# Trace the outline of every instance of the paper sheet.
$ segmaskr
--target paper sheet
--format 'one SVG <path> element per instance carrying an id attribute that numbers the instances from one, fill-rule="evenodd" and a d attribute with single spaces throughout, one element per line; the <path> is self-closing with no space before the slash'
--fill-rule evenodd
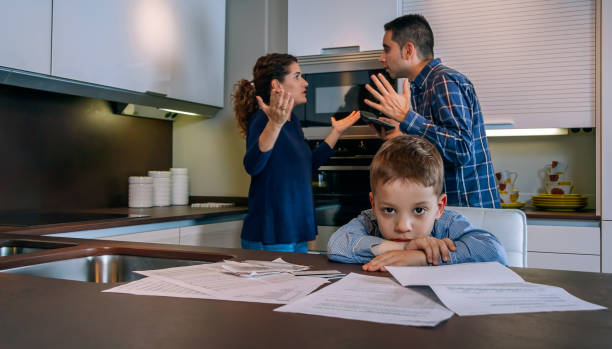
<path id="1" fill-rule="evenodd" d="M 523 282 L 525 281 L 510 269 L 497 262 L 481 262 L 479 263 L 466 263 L 449 265 L 421 267 L 389 266 L 385 267 L 402 286 L 452 285 L 510 283 Z"/>
<path id="2" fill-rule="evenodd" d="M 442 302 L 450 309 L 461 316 L 474 315 L 519 313 L 534 312 L 559 311 L 594 310 L 607 309 L 601 306 L 587 302 L 573 296 L 561 288 L 553 286 L 523 282 L 524 283 L 504 284 L 470 285 L 436 285 L 431 287 Z"/>
<path id="3" fill-rule="evenodd" d="M 139 295 L 162 296 L 186 298 L 216 299 L 214 297 L 183 287 L 152 277 L 147 277 L 135 281 L 123 284 L 113 288 L 102 291 L 102 292 L 121 293 Z"/>
<path id="4" fill-rule="evenodd" d="M 259 302 L 281 304 L 285 304 L 308 294 L 328 281 L 320 278 L 310 277 L 296 277 L 286 273 L 250 278 L 245 278 L 225 273 L 223 269 L 223 262 L 210 264 L 204 264 L 156 270 L 142 271 L 137 271 L 137 273 L 151 277 L 202 293 L 212 298 L 229 300 Z"/>
<path id="5" fill-rule="evenodd" d="M 382 277 L 368 276 L 352 273 L 339 281 L 303 298 L 284 306 L 275 309 L 275 311 L 307 314 L 394 324 L 432 327 L 451 317 L 453 313 L 437 303 L 417 292 L 401 286 L 388 277 Z"/>

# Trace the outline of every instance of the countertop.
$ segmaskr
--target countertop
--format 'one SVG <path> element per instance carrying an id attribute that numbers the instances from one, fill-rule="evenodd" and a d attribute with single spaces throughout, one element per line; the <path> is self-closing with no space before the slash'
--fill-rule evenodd
<path id="1" fill-rule="evenodd" d="M 193 208 L 189 206 L 170 206 L 168 207 L 138 208 L 129 208 L 125 207 L 117 208 L 106 208 L 82 210 L 70 210 L 78 212 L 111 213 L 117 213 L 135 215 L 145 215 L 145 217 L 129 218 L 118 218 L 90 221 L 45 225 L 26 227 L 16 227 L 0 226 L 0 232 L 8 232 L 27 235 L 43 235 L 76 231 L 121 227 L 135 225 L 150 224 L 184 220 L 202 220 L 230 216 L 235 215 L 240 216 L 248 213 L 248 208 L 243 206 L 239 206 L 228 208 Z"/>
<path id="2" fill-rule="evenodd" d="M 557 312 L 460 317 L 455 315 L 435 328 L 421 328 L 298 314 L 273 312 L 278 305 L 257 303 L 144 296 L 100 292 L 117 284 L 100 284 L 0 273 L 0 324 L 3 347 L 86 348 L 283 348 L 400 348 L 404 347 L 471 348 L 569 348 L 608 347 L 612 340 L 612 313 L 611 309 L 600 311 Z M 290 262 L 309 265 L 316 269 L 332 269 L 362 273 L 359 266 L 329 262 L 324 255 L 301 254 L 123 242 L 35 237 L 44 241 L 74 242 L 77 246 L 25 255 L 0 258 L 0 268 L 50 259 L 73 257 L 85 253 L 116 253 L 199 258 L 230 256 L 238 260 L 247 259 L 271 260 L 280 257 Z M 584 300 L 612 308 L 612 274 L 512 268 L 527 281 L 559 286 Z M 0 234 L 0 238 L 17 239 L 19 235 Z M 388 273 L 376 272 L 368 275 L 389 276 Z"/>
<path id="3" fill-rule="evenodd" d="M 239 206 L 228 208 L 193 208 L 189 206 L 170 206 L 168 207 L 140 208 L 129 208 L 125 207 L 115 208 L 106 208 L 82 210 L 72 210 L 80 212 L 113 213 L 136 215 L 146 215 L 146 217 L 130 218 L 118 218 L 102 220 L 24 227 L 8 226 L 0 226 L 0 232 L 7 232 L 26 235 L 44 235 L 77 231 L 122 227 L 127 226 L 159 223 L 184 220 L 203 220 L 224 217 L 245 215 L 249 211 L 247 206 Z M 596 215 L 594 211 L 564 212 L 555 212 L 526 209 L 524 211 L 528 219 L 557 219 L 580 220 L 599 220 L 600 216 Z M 317 211 L 323 211 L 336 205 L 323 204 L 317 207 Z"/>

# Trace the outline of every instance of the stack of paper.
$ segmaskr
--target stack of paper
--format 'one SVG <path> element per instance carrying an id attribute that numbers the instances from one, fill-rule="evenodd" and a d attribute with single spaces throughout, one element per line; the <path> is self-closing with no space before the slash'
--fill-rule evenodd
<path id="1" fill-rule="evenodd" d="M 144 295 L 198 298 L 256 302 L 280 304 L 285 304 L 309 294 L 327 281 L 323 279 L 314 277 L 298 277 L 286 272 L 281 273 L 277 272 L 259 277 L 238 277 L 232 273 L 227 272 L 227 262 L 212 263 L 156 270 L 140 271 L 136 272 L 149 277 L 103 291 Z M 276 268 L 295 269 L 303 269 L 303 267 L 277 260 Z M 240 267 L 229 263 L 234 268 Z"/>

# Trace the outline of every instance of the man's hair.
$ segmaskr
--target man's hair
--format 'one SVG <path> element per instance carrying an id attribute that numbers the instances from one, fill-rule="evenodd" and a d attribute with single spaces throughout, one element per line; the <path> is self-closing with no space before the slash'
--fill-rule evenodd
<path id="1" fill-rule="evenodd" d="M 442 193 L 444 180 L 444 167 L 442 159 L 438 151 L 433 144 L 421 137 L 413 135 L 401 135 L 384 142 L 374 157 L 370 167 L 370 184 L 372 192 L 375 193 L 376 186 L 381 183 L 384 184 L 394 180 L 401 180 L 415 182 L 421 184 L 426 187 L 433 187 L 435 193 L 439 195 Z"/>
<path id="2" fill-rule="evenodd" d="M 411 42 L 416 47 L 420 57 L 424 59 L 432 59 L 434 56 L 433 50 L 434 46 L 434 37 L 433 32 L 428 22 L 422 15 L 416 14 L 409 14 L 397 18 L 385 24 L 384 27 L 385 31 L 392 31 L 392 40 L 396 42 L 401 50 L 407 42 Z"/>

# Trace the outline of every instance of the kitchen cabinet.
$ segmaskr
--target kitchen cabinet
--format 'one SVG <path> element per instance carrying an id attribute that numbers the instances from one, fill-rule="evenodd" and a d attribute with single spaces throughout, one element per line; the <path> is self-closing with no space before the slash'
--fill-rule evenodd
<path id="1" fill-rule="evenodd" d="M 241 220 L 234 220 L 236 221 L 231 221 L 198 225 L 183 227 L 180 228 L 180 244 L 185 245 L 232 248 L 241 248 L 241 239 L 240 239 L 243 221 Z"/>
<path id="2" fill-rule="evenodd" d="M 179 244 L 179 228 L 172 228 L 170 229 L 165 229 L 152 231 L 120 235 L 109 236 L 100 238 L 102 240 L 126 241 L 133 242 L 159 243 L 162 244 Z"/>
<path id="3" fill-rule="evenodd" d="M 612 97 L 612 3 L 609 1 L 602 1 L 601 4 L 601 79 L 600 78 L 601 88 L 600 96 L 601 104 L 600 126 L 598 129 L 599 150 L 600 154 L 599 158 L 601 161 L 599 165 L 600 192 L 602 225 L 602 271 L 612 273 Z"/>
<path id="4" fill-rule="evenodd" d="M 166 96 L 170 98 L 223 107 L 225 34 L 225 1 L 215 0 L 136 0 L 132 1 L 116 0 L 99 1 L 67 0 L 53 0 L 52 62 L 51 74 L 59 77 L 128 90 Z"/>
<path id="5" fill-rule="evenodd" d="M 600 226 L 577 226 L 528 224 L 528 240 L 527 247 L 528 251 L 527 264 L 528 268 L 538 268 L 579 271 L 600 272 L 601 255 L 600 230 Z M 598 224 L 598 222 L 593 222 L 593 224 Z M 545 220 L 542 224 L 546 224 Z"/>
<path id="6" fill-rule="evenodd" d="M 0 3 L 0 66 L 45 74 L 50 74 L 51 58 L 51 22 L 52 0 L 21 0 L 19 1 L 5 1 Z"/>
<path id="7" fill-rule="evenodd" d="M 398 0 L 381 0 L 377 1 L 363 0 L 313 0 L 309 1 L 295 0 L 288 0 L 288 52 L 296 56 L 319 55 L 322 48 L 331 48 L 351 46 L 360 46 L 360 51 L 375 50 L 382 50 L 383 25 L 398 16 Z"/>

